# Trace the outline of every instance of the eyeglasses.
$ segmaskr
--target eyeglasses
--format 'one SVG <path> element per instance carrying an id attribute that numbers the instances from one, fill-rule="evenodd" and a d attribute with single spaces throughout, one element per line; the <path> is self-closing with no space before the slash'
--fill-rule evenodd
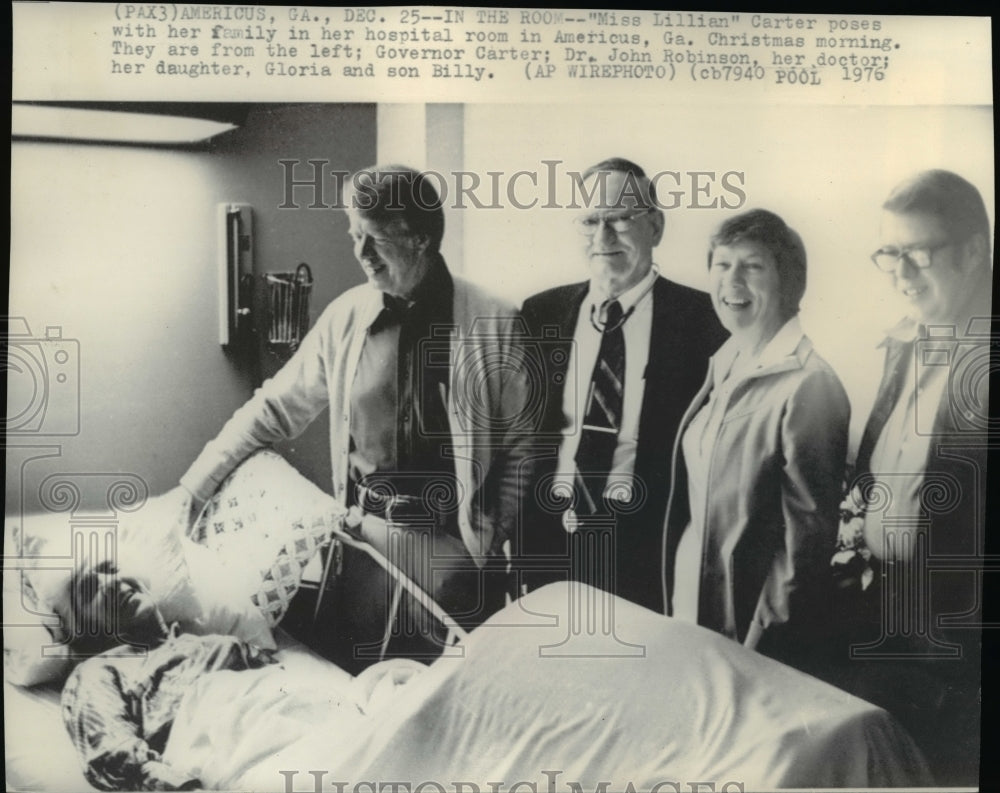
<path id="1" fill-rule="evenodd" d="M 626 214 L 606 216 L 593 215 L 575 219 L 575 225 L 579 234 L 590 237 L 598 233 L 602 225 L 606 224 L 617 233 L 625 233 L 631 229 L 635 219 L 653 211 L 653 208 L 647 208 L 638 211 Z"/>
<path id="2" fill-rule="evenodd" d="M 919 269 L 925 269 L 931 266 L 933 262 L 933 257 L 936 252 L 953 244 L 953 241 L 949 240 L 940 243 L 909 246 L 902 249 L 896 249 L 886 248 L 880 249 L 871 255 L 871 259 L 879 270 L 886 273 L 895 271 L 899 261 L 904 259 L 913 266 Z"/>

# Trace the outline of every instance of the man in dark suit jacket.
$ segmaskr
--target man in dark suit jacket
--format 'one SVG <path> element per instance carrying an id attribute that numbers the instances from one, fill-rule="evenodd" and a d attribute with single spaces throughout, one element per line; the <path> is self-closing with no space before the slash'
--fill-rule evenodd
<path id="1" fill-rule="evenodd" d="M 543 438 L 550 444 L 542 474 L 536 481 L 522 536 L 524 578 L 530 586 L 569 575 L 658 611 L 663 611 L 660 561 L 672 446 L 680 419 L 706 374 L 707 361 L 726 337 L 706 294 L 670 281 L 657 273 L 651 253 L 663 236 L 664 218 L 652 184 L 638 164 L 618 158 L 604 161 L 584 171 L 581 188 L 586 205 L 576 220 L 590 274 L 589 281 L 551 289 L 527 299 L 522 309 L 545 375 Z"/>
<path id="2" fill-rule="evenodd" d="M 990 223 L 979 191 L 962 177 L 944 170 L 923 171 L 897 187 L 882 206 L 881 246 L 871 258 L 909 305 L 908 316 L 888 332 L 883 378 L 859 448 L 849 505 L 859 513 L 863 546 L 871 552 L 872 582 L 858 589 L 847 619 L 852 619 L 849 689 L 894 713 L 920 744 L 940 785 L 975 785 L 978 780 L 980 704 L 980 671 L 987 450 L 994 441 L 989 412 L 989 376 L 998 363 L 991 330 Z"/>

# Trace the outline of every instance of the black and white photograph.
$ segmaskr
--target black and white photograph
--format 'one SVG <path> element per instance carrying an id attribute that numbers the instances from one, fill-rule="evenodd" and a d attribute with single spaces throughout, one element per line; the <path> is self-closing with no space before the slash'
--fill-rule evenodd
<path id="1" fill-rule="evenodd" d="M 998 364 L 992 305 L 996 202 L 990 17 L 761 12 L 14 2 L 9 302 L 5 325 L 4 732 L 8 791 L 209 790 L 297 793 L 603 793 L 689 791 L 987 789 L 991 768 L 989 659 L 996 644 L 996 552 L 987 467 L 999 444 L 988 388 Z"/>

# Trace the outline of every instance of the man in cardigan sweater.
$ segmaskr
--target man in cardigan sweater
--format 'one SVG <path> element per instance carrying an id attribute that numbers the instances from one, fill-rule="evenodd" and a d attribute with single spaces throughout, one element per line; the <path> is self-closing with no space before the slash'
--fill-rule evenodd
<path id="1" fill-rule="evenodd" d="M 530 407 L 523 367 L 518 367 L 517 310 L 450 273 L 439 251 L 445 223 L 440 198 L 426 175 L 400 165 L 359 170 L 345 187 L 344 200 L 356 257 L 369 282 L 349 290 L 330 303 L 291 360 L 234 415 L 181 479 L 196 505 L 208 498 L 225 476 L 255 449 L 300 434 L 323 409 L 329 407 L 333 496 L 396 525 L 421 526 L 434 558 L 393 560 L 433 591 L 434 571 L 490 568 L 493 583 L 515 536 L 520 507 L 520 482 L 530 442 Z M 486 586 L 486 602 L 448 602 L 448 593 L 435 591 L 447 611 L 473 625 L 504 603 L 495 586 Z M 388 538 L 370 538 L 375 545 L 390 544 Z M 452 600 L 478 597 L 467 593 Z"/>

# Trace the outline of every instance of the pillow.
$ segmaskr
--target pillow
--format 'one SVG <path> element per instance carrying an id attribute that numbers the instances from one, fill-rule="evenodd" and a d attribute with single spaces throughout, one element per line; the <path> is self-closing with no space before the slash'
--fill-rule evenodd
<path id="1" fill-rule="evenodd" d="M 39 531 L 24 532 L 20 521 L 6 521 L 4 536 L 4 555 L 9 559 L 28 557 L 23 567 L 4 569 L 3 607 L 4 671 L 5 680 L 19 686 L 31 686 L 62 683 L 75 663 L 62 639 L 62 628 L 50 605 L 38 593 L 36 586 L 44 591 L 59 591 L 59 581 L 66 581 L 71 573 L 69 560 L 50 559 L 39 562 L 30 558 L 43 555 L 48 537 L 67 536 L 66 523 L 39 516 L 31 525 Z M 50 564 L 49 568 L 29 568 L 31 563 Z"/>
<path id="2" fill-rule="evenodd" d="M 23 570 L 9 569 L 4 571 L 3 611 L 4 663 L 5 680 L 19 686 L 32 686 L 59 682 L 67 676 L 74 662 L 67 654 L 65 645 L 58 644 L 53 634 L 59 630 L 57 619 L 41 617 L 37 598 Z"/>
<path id="3" fill-rule="evenodd" d="M 276 625 L 284 615 L 301 582 L 303 569 L 319 550 L 330 542 L 332 530 L 341 526 L 347 510 L 344 506 L 306 479 L 276 452 L 263 450 L 248 458 L 220 485 L 191 529 L 190 536 L 197 544 L 213 550 L 225 560 L 233 580 L 246 583 L 248 597 L 261 611 L 271 626 Z"/>
<path id="4" fill-rule="evenodd" d="M 228 634 L 266 649 L 276 648 L 270 629 L 283 617 L 301 582 L 302 569 L 330 539 L 332 530 L 342 524 L 345 508 L 306 479 L 276 453 L 264 450 L 249 458 L 228 477 L 208 503 L 188 538 L 184 536 L 189 501 L 183 489 L 179 487 L 118 518 L 94 514 L 43 513 L 7 524 L 4 555 L 29 557 L 39 567 L 5 573 L 5 603 L 23 603 L 29 618 L 11 621 L 5 611 L 5 625 L 17 626 L 4 631 L 5 668 L 8 679 L 23 686 L 63 679 L 74 662 L 64 645 L 58 619 L 53 616 L 67 597 L 72 571 L 113 554 L 121 571 L 146 583 L 165 619 L 187 632 Z"/>
<path id="5" fill-rule="evenodd" d="M 69 594 L 68 587 L 74 570 L 82 569 L 104 559 L 115 559 L 120 569 L 144 582 L 151 590 L 158 603 L 182 596 L 188 582 L 186 567 L 179 543 L 178 522 L 186 497 L 180 487 L 168 493 L 149 500 L 135 511 L 110 516 L 106 513 L 73 511 L 72 515 L 50 512 L 27 515 L 21 520 L 8 521 L 5 539 L 11 549 L 8 553 L 25 559 L 24 581 L 30 607 L 43 614 L 59 613 L 55 607 L 66 602 Z"/>
<path id="6" fill-rule="evenodd" d="M 4 676 L 6 681 L 18 686 L 29 687 L 51 684 L 57 685 L 67 678 L 74 665 L 74 660 L 67 655 L 65 645 L 53 646 L 53 637 L 43 625 L 21 625 L 19 626 L 4 626 Z M 46 651 L 52 655 L 43 655 Z"/>
<path id="7" fill-rule="evenodd" d="M 77 660 L 69 652 L 57 613 L 65 613 L 72 573 L 103 558 L 115 557 L 120 571 L 141 581 L 148 587 L 167 624 L 177 622 L 183 631 L 199 634 L 222 633 L 266 649 L 276 648 L 267 619 L 249 597 L 260 585 L 259 578 L 248 585 L 217 553 L 195 545 L 183 537 L 181 516 L 187 514 L 187 494 L 179 487 L 149 501 L 142 508 L 113 522 L 98 515 L 75 514 L 72 522 L 66 514 L 35 514 L 7 524 L 5 535 L 5 555 L 26 557 L 25 569 L 4 571 L 4 621 L 4 655 L 6 679 L 23 686 L 62 681 Z"/>
<path id="8" fill-rule="evenodd" d="M 174 600 L 159 606 L 167 623 L 178 622 L 183 630 L 200 635 L 215 634 L 235 636 L 248 643 L 269 650 L 277 649 L 270 627 L 265 615 L 247 594 L 258 582 L 241 579 L 241 571 L 233 569 L 226 559 L 210 549 L 198 545 L 181 536 L 178 540 L 181 546 L 189 578 L 189 589 Z"/>

